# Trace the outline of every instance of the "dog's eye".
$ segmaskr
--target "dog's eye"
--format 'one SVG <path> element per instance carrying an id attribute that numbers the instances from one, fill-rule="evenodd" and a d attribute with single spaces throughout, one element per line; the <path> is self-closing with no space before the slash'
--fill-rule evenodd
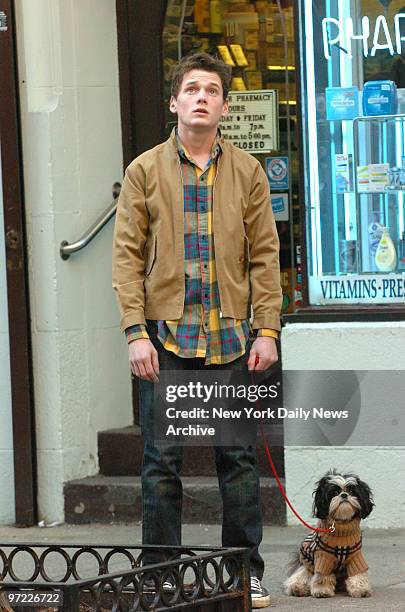
<path id="1" fill-rule="evenodd" d="M 340 487 L 336 486 L 333 486 L 331 490 L 331 494 L 334 496 L 340 494 L 341 490 Z"/>

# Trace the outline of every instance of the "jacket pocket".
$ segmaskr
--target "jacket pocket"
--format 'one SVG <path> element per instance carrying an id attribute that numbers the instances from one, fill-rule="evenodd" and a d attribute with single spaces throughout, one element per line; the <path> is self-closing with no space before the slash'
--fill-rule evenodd
<path id="1" fill-rule="evenodd" d="M 244 258 L 245 270 L 248 271 L 249 269 L 250 256 L 249 241 L 247 236 L 245 234 L 244 237 Z"/>
<path id="2" fill-rule="evenodd" d="M 155 234 L 152 239 L 150 246 L 147 253 L 145 271 L 145 276 L 149 276 L 150 275 L 154 265 L 156 259 L 157 247 L 157 238 L 156 234 Z"/>
<path id="3" fill-rule="evenodd" d="M 249 249 L 249 243 L 247 235 L 242 235 L 238 243 L 238 253 L 236 261 L 237 261 L 237 275 L 239 282 L 245 279 L 249 269 L 249 262 L 250 258 Z"/>

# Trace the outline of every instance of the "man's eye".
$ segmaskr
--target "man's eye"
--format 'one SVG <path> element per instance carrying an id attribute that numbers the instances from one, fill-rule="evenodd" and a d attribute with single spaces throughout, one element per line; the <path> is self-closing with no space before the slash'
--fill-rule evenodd
<path id="1" fill-rule="evenodd" d="M 211 89 L 210 92 L 211 94 L 215 95 L 217 92 L 217 90 L 215 89 Z"/>

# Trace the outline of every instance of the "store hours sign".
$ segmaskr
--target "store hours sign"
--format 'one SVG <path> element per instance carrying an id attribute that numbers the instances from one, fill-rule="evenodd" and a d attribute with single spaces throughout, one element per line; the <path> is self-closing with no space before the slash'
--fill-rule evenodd
<path id="1" fill-rule="evenodd" d="M 278 90 L 252 90 L 250 91 L 229 91 L 229 114 L 221 119 L 220 128 L 223 136 L 237 147 L 250 153 L 266 153 L 279 149 L 278 100 Z"/>
<path id="2" fill-rule="evenodd" d="M 309 276 L 309 291 L 311 304 L 350 304 L 388 303 L 405 302 L 405 275 L 399 274 L 357 275 L 352 274 L 345 276 L 323 276 L 319 277 Z"/>

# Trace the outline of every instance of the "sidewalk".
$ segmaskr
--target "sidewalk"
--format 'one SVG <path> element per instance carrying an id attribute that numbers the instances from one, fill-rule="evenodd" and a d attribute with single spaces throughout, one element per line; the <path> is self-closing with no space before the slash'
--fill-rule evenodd
<path id="1" fill-rule="evenodd" d="M 307 532 L 303 527 L 265 527 L 261 551 L 266 561 L 266 569 L 264 584 L 270 587 L 272 595 L 272 608 L 283 610 L 321 610 L 328 612 L 339 610 L 366 610 L 382 612 L 405 611 L 405 529 L 391 530 L 373 530 L 365 529 L 363 539 L 365 556 L 370 568 L 370 579 L 374 589 L 373 597 L 361 600 L 351 599 L 342 593 L 331 599 L 295 598 L 283 596 L 282 583 L 285 577 L 285 567 L 290 557 L 296 550 L 298 545 Z M 13 527 L 0 526 L 0 543 L 12 542 L 25 543 L 118 544 L 136 544 L 141 542 L 141 525 L 93 525 L 71 526 L 66 525 L 49 528 L 34 528 L 20 529 Z M 221 529 L 219 525 L 184 525 L 183 530 L 183 544 L 188 545 L 219 545 L 221 540 Z"/>

